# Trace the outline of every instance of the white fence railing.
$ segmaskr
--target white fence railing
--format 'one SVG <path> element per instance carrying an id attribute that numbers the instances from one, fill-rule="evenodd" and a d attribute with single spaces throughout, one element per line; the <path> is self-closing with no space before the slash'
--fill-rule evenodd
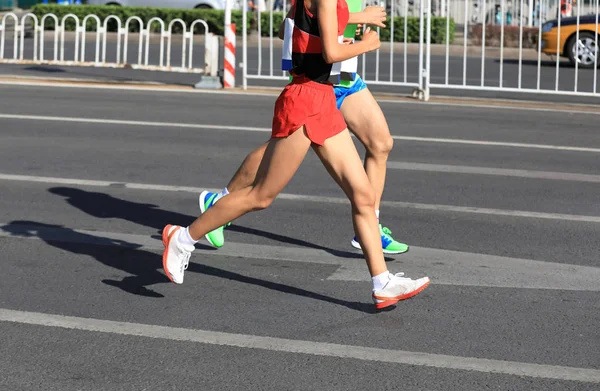
<path id="1" fill-rule="evenodd" d="M 555 8 L 556 0 L 536 0 L 532 4 L 546 16 L 551 8 L 557 12 L 557 19 L 541 23 L 526 19 L 531 10 L 525 0 L 476 0 L 480 7 L 474 8 L 471 1 L 463 1 L 461 14 L 465 22 L 454 29 L 451 23 L 457 11 L 456 3 L 449 0 L 395 0 L 387 6 L 390 14 L 417 18 L 392 20 L 389 26 L 391 40 L 383 43 L 378 51 L 360 56 L 358 72 L 368 84 L 392 92 L 408 88 L 421 99 L 428 99 L 430 91 L 451 90 L 587 96 L 599 96 L 597 85 L 599 25 L 599 0 L 580 1 L 569 11 L 574 17 L 566 18 Z M 51 13 L 39 19 L 31 13 L 20 18 L 10 12 L 0 19 L 0 63 L 25 63 L 117 67 L 182 72 L 203 73 L 208 76 L 217 76 L 219 68 L 219 39 L 209 32 L 205 22 L 199 19 L 188 26 L 178 18 L 167 25 L 160 18 L 152 18 L 146 25 L 139 17 L 131 17 L 124 21 L 113 15 L 102 21 L 96 15 L 90 15 L 81 20 L 71 13 L 60 20 Z M 281 69 L 282 42 L 277 38 L 278 27 L 273 9 L 255 15 L 243 7 L 242 84 L 246 89 L 249 81 L 256 85 L 283 84 L 288 77 Z M 204 26 L 204 67 L 194 66 L 194 32 L 198 24 Z M 443 5 L 443 9 L 436 8 L 436 15 L 448 15 L 440 27 L 440 19 L 432 20 L 433 2 Z M 497 6 L 493 21 L 488 24 L 475 23 L 471 20 L 489 20 L 490 5 Z M 139 25 L 140 32 L 132 43 L 130 29 L 133 23 Z M 26 23 L 33 24 L 33 39 L 25 39 Z M 507 20 L 508 9 L 517 9 L 517 19 Z M 74 32 L 68 34 L 65 27 L 69 20 L 77 26 Z M 251 35 L 246 32 L 252 16 L 256 31 Z M 115 23 L 118 31 L 112 35 L 107 32 L 109 23 Z M 54 22 L 54 30 L 44 29 L 50 19 Z M 88 22 L 95 26 L 95 32 L 87 32 Z M 184 34 L 173 34 L 176 25 Z M 261 37 L 266 22 L 267 37 Z M 157 25 L 159 34 L 149 33 Z M 8 20 L 14 21 L 14 26 L 8 28 Z M 446 39 L 454 34 L 455 42 Z M 282 10 L 289 9 L 289 0 Z"/>
<path id="2" fill-rule="evenodd" d="M 465 39 L 461 46 L 447 44 L 438 50 L 432 66 L 426 68 L 429 80 L 428 88 L 492 91 L 516 93 L 573 95 L 582 96 L 599 96 L 597 91 L 599 6 L 599 0 L 587 1 L 585 5 L 581 1 L 571 9 L 572 17 L 568 18 L 559 13 L 555 17 L 531 27 L 527 25 L 525 7 L 522 0 L 500 0 L 492 2 L 498 5 L 499 12 L 495 25 L 472 24 L 467 21 L 461 28 Z M 509 4 L 523 9 L 510 26 L 507 22 L 506 17 Z M 555 0 L 536 0 L 536 7 L 543 11 L 551 7 L 557 13 Z M 425 44 L 430 47 L 430 34 Z M 452 10 L 448 9 L 448 14 L 453 17 Z M 485 16 L 482 8 L 480 20 Z"/>
<path id="3" fill-rule="evenodd" d="M 567 19 L 558 9 L 557 0 L 532 0 L 531 5 L 525 0 L 473 0 L 456 2 L 448 0 L 394 0 L 386 4 L 380 1 L 369 1 L 368 5 L 379 4 L 386 6 L 389 15 L 414 17 L 417 21 L 405 18 L 389 22 L 391 41 L 383 43 L 378 51 L 360 56 L 358 72 L 370 86 L 386 87 L 385 91 L 400 91 L 404 87 L 413 88 L 413 95 L 426 100 L 432 90 L 461 90 L 535 94 L 553 94 L 585 96 L 599 96 L 597 85 L 599 23 L 599 0 L 578 1 L 570 11 L 572 18 Z M 266 10 L 262 16 L 243 11 L 243 86 L 247 89 L 248 83 L 265 85 L 287 80 L 287 73 L 280 70 L 281 42 L 277 37 L 279 26 L 275 24 L 272 10 Z M 251 35 L 246 33 L 246 28 L 252 17 L 256 26 Z M 437 18 L 435 30 L 433 16 L 448 16 L 441 27 Z M 267 36 L 259 38 L 266 22 Z M 457 19 L 462 19 L 462 24 L 450 24 Z M 463 6 L 462 10 L 455 7 L 458 2 Z M 454 42 L 444 38 L 454 36 Z M 285 12 L 289 7 L 289 2 L 284 7 Z"/>
<path id="4" fill-rule="evenodd" d="M 209 32 L 207 23 L 203 20 L 196 20 L 188 27 L 182 19 L 172 20 L 167 26 L 161 18 L 151 18 L 145 26 L 141 18 L 133 16 L 124 21 L 112 14 L 102 21 L 97 15 L 89 15 L 81 20 L 74 14 L 69 14 L 59 19 L 55 14 L 47 14 L 40 19 L 32 13 L 25 14 L 19 19 L 15 13 L 6 13 L 0 21 L 0 63 L 65 65 L 122 68 L 177 72 L 201 73 L 208 76 L 217 76 L 219 65 L 219 38 Z M 203 26 L 204 50 L 204 62 L 200 67 L 194 62 L 195 30 L 197 25 Z M 129 48 L 131 36 L 135 34 L 129 32 L 132 23 L 139 25 L 137 41 L 137 59 L 130 62 L 131 56 Z M 29 20 L 32 24 L 33 47 L 26 47 L 26 24 Z M 117 32 L 108 34 L 108 25 L 111 21 L 117 24 Z M 75 23 L 75 31 L 67 32 L 66 24 L 70 19 Z M 86 41 L 89 35 L 93 37 L 95 44 L 92 48 L 88 48 Z M 93 21 L 96 32 L 87 32 L 88 21 Z M 180 41 L 180 49 L 176 52 L 173 48 L 174 37 Z M 54 31 L 45 29 L 49 19 L 54 22 Z M 157 34 L 151 34 L 151 27 L 156 24 L 161 28 Z M 181 34 L 175 34 L 173 30 L 175 25 L 180 26 Z M 50 49 L 46 44 L 49 39 L 53 42 Z M 66 34 L 75 35 L 67 41 Z M 13 22 L 12 26 L 8 25 L 9 20 Z M 110 43 L 111 50 L 107 49 Z"/>
<path id="5" fill-rule="evenodd" d="M 362 55 L 359 62 L 359 72 L 362 78 L 369 84 L 402 87 L 412 87 L 419 91 L 424 91 L 424 72 L 420 72 L 425 61 L 425 40 L 426 2 L 421 2 L 417 0 L 395 0 L 389 4 L 388 11 L 391 15 L 402 16 L 415 16 L 420 19 L 419 28 L 419 34 L 421 38 L 418 44 L 409 42 L 407 33 L 401 40 L 393 40 L 382 44 L 382 48 L 374 53 Z M 276 37 L 279 27 L 274 24 L 273 9 L 263 12 L 268 15 L 269 24 L 268 29 L 269 33 L 268 44 L 264 48 L 263 39 L 256 40 L 256 47 L 250 48 L 248 42 L 247 26 L 248 20 L 252 14 L 243 9 L 243 61 L 243 85 L 246 89 L 248 80 L 287 80 L 287 72 L 281 72 L 281 41 Z M 406 32 L 409 28 L 408 19 L 404 17 L 404 22 L 399 25 L 393 18 L 389 26 L 392 39 L 398 29 Z M 260 37 L 261 33 L 261 13 L 254 14 L 256 22 L 256 30 L 252 35 Z M 285 2 L 283 10 L 287 13 L 291 3 Z M 363 0 L 363 5 L 368 3 Z"/>

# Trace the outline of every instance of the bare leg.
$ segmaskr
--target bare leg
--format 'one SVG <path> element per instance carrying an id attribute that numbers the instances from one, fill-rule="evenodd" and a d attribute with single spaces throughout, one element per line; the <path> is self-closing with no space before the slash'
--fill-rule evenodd
<path id="1" fill-rule="evenodd" d="M 267 142 L 257 148 L 247 155 L 247 156 L 232 178 L 227 186 L 228 192 L 234 192 L 245 188 L 252 185 L 256 178 L 257 172 L 269 143 Z"/>
<path id="2" fill-rule="evenodd" d="M 362 166 L 361 160 L 350 136 L 349 131 L 345 131 L 327 140 L 323 146 L 313 147 L 316 152 L 332 177 L 344 191 L 351 202 L 354 228 L 365 257 L 371 276 L 375 276 L 387 271 L 382 249 L 379 229 L 376 217 L 373 212 L 375 207 L 375 192 Z"/>
<path id="3" fill-rule="evenodd" d="M 269 142 L 254 184 L 247 188 L 233 192 L 205 212 L 185 230 L 180 231 L 181 227 L 167 225 L 163 231 L 163 241 L 165 248 L 163 255 L 163 268 L 172 281 L 179 284 L 183 283 L 183 276 L 193 249 L 193 243 L 183 243 L 178 240 L 170 240 L 175 233 L 187 235 L 187 242 L 196 241 L 210 231 L 251 211 L 266 208 L 292 178 L 305 156 L 311 144 L 303 128 L 284 139 L 274 139 Z M 315 146 L 315 150 L 330 174 L 342 188 L 351 202 L 354 228 L 372 278 L 373 286 L 373 300 L 376 308 L 381 309 L 418 294 L 430 283 L 428 278 L 413 280 L 388 273 L 383 254 L 377 220 L 373 211 L 375 203 L 375 193 L 363 168 L 360 158 L 347 129 L 339 134 L 327 140 L 323 146 Z"/>
<path id="4" fill-rule="evenodd" d="M 249 186 L 237 191 L 231 192 L 228 196 L 223 198 L 194 221 L 189 227 L 189 233 L 194 240 L 198 240 L 207 233 L 251 211 L 263 209 L 269 206 L 270 204 L 292 178 L 303 160 L 310 146 L 311 142 L 305 133 L 303 127 L 286 138 L 270 140 L 266 148 L 264 158 L 260 164 L 254 185 Z"/>
<path id="5" fill-rule="evenodd" d="M 393 146 L 393 140 L 390 134 L 387 122 L 379 106 L 367 88 L 346 98 L 341 108 L 342 113 L 351 130 L 363 144 L 367 150 L 365 158 L 364 168 L 376 194 L 375 209 L 379 209 L 381 200 L 385 185 L 386 173 L 386 165 L 389 153 Z M 265 143 L 254 150 L 247 156 L 230 181 L 226 188 L 231 192 L 243 189 L 253 184 L 261 161 L 265 153 L 268 143 Z"/>
<path id="6" fill-rule="evenodd" d="M 365 89 L 357 93 L 348 96 L 344 101 L 341 108 L 342 113 L 350 130 L 353 132 L 366 148 L 366 153 L 364 167 L 367 175 L 375 191 L 376 197 L 375 206 L 374 210 L 379 210 L 381 200 L 385 185 L 386 175 L 386 167 L 388 156 L 393 146 L 393 142 L 386 119 L 382 112 L 380 107 L 368 89 Z"/>

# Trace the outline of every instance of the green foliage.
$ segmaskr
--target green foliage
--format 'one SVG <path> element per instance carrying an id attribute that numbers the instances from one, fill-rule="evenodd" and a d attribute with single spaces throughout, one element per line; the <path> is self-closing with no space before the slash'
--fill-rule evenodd
<path id="1" fill-rule="evenodd" d="M 404 42 L 406 33 L 406 39 L 407 43 L 418 43 L 420 35 L 420 21 L 418 17 L 409 17 L 405 19 L 404 17 L 395 17 L 394 24 L 393 38 L 394 42 Z M 449 43 L 452 43 L 454 39 L 455 25 L 454 20 L 450 19 L 448 23 L 446 18 L 438 17 L 432 17 L 431 22 L 431 43 L 438 44 L 446 43 L 446 33 L 448 27 L 449 37 Z M 390 41 L 391 33 L 391 23 L 389 17 L 386 23 L 386 28 L 380 30 L 380 37 L 381 41 Z M 424 40 L 426 37 L 426 31 L 424 28 Z"/>
<path id="2" fill-rule="evenodd" d="M 446 39 L 447 22 L 446 18 L 436 17 L 432 17 L 431 24 L 432 29 L 431 38 L 431 43 L 446 43 Z M 418 17 L 409 17 L 406 22 L 408 31 L 407 38 L 407 43 L 419 43 L 419 26 L 420 22 Z M 405 22 L 404 17 L 396 17 L 394 20 L 394 42 L 404 42 L 404 36 Z M 271 17 L 270 13 L 262 13 L 260 28 L 262 36 L 270 36 Z M 273 35 L 276 36 L 285 14 L 278 12 L 274 12 L 272 24 L 273 26 Z M 381 41 L 390 41 L 391 31 L 391 23 L 388 17 L 385 29 L 380 29 L 380 37 Z M 455 24 L 453 19 L 450 19 L 448 31 L 449 30 L 450 43 L 454 41 Z"/>

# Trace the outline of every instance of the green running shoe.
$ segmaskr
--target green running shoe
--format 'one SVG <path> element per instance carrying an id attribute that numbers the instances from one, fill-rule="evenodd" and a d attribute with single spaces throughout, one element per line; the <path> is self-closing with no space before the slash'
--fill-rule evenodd
<path id="1" fill-rule="evenodd" d="M 399 254 L 407 252 L 409 250 L 409 246 L 405 244 L 401 243 L 397 241 L 391 236 L 392 232 L 387 227 L 383 227 L 380 223 L 379 226 L 381 237 L 383 253 L 386 254 Z M 356 237 L 355 236 L 351 243 L 352 246 L 357 249 L 362 249 Z"/>
<path id="2" fill-rule="evenodd" d="M 215 247 L 219 248 L 224 245 L 224 226 L 222 226 L 206 234 L 205 237 L 209 243 Z M 215 204 L 216 197 L 219 194 L 207 191 L 203 191 L 199 197 L 199 204 L 201 212 L 203 213 Z"/>

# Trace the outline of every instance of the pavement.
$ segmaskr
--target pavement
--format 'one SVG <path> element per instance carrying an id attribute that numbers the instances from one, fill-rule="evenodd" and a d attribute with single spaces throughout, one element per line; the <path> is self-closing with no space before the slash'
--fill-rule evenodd
<path id="1" fill-rule="evenodd" d="M 216 251 L 203 240 L 197 246 L 182 286 L 170 283 L 162 271 L 160 231 L 166 223 L 189 224 L 198 214 L 197 196 L 202 189 L 221 189 L 247 153 L 268 138 L 275 95 L 267 92 L 247 94 L 152 87 L 24 85 L 4 81 L 0 98 L 0 241 L 3 271 L 0 275 L 0 390 L 233 390 L 237 389 L 292 390 L 597 390 L 600 383 L 599 233 L 600 229 L 597 111 L 587 106 L 446 101 L 423 103 L 407 99 L 381 100 L 395 143 L 389 162 L 381 221 L 392 229 L 394 236 L 412 247 L 407 254 L 387 257 L 389 270 L 415 276 L 429 275 L 433 284 L 422 293 L 388 311 L 375 313 L 370 302 L 370 281 L 360 253 L 349 247 L 352 231 L 349 205 L 312 151 L 272 208 L 242 217 L 226 230 L 226 246 Z"/>

